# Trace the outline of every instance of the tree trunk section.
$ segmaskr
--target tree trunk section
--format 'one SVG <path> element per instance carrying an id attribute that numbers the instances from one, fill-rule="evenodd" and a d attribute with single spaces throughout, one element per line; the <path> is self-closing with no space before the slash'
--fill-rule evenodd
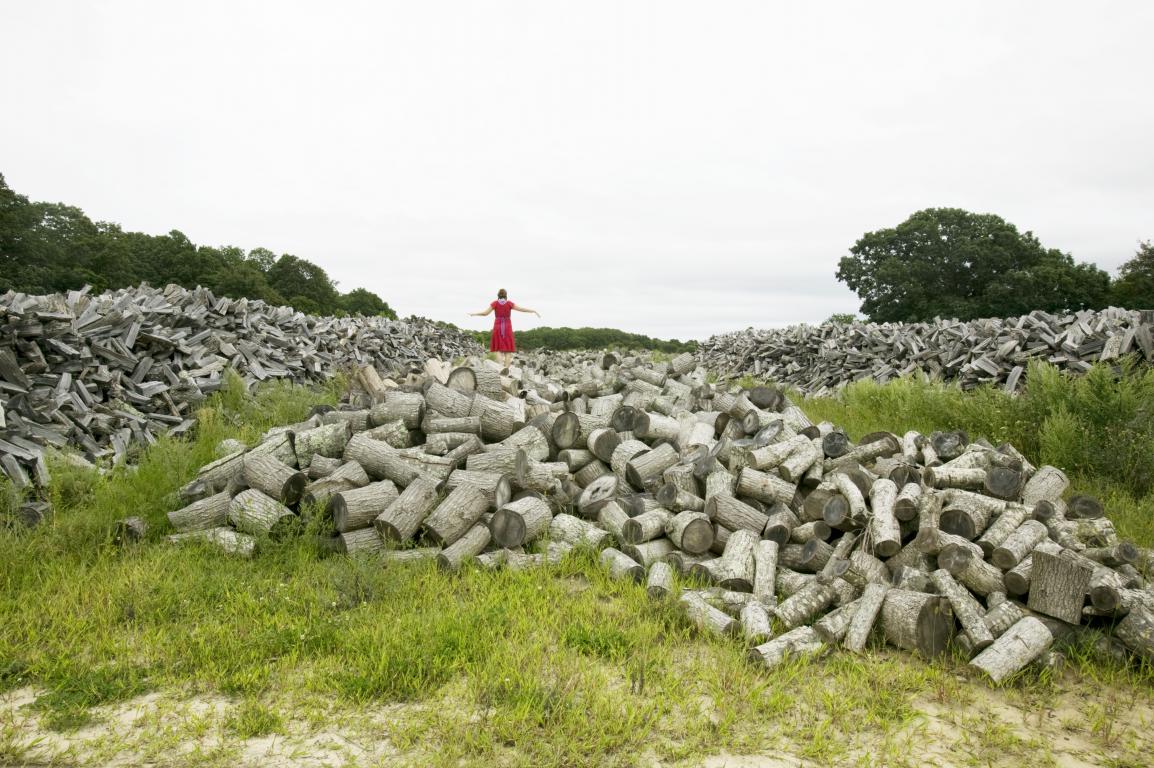
<path id="1" fill-rule="evenodd" d="M 970 665 L 986 674 L 994 683 L 999 683 L 1037 658 L 1053 643 L 1054 637 L 1044 623 L 1034 617 L 1028 616 L 1019 621 L 991 645 L 970 661 Z"/>
<path id="2" fill-rule="evenodd" d="M 477 523 L 469 528 L 449 546 L 442 550 L 437 557 L 437 566 L 443 570 L 454 572 L 459 570 L 463 562 L 468 558 L 475 557 L 481 553 L 490 542 L 490 531 L 484 524 Z"/>
<path id="3" fill-rule="evenodd" d="M 938 596 L 895 589 L 889 589 L 882 604 L 881 615 L 882 629 L 887 642 L 897 647 L 919 653 L 928 659 L 946 652 L 954 633 L 954 619 L 948 600 Z"/>
<path id="4" fill-rule="evenodd" d="M 507 548 L 515 548 L 531 542 L 548 531 L 553 516 L 548 503 L 540 499 L 529 496 L 506 504 L 495 512 L 489 524 L 493 539 L 498 545 Z"/>
<path id="5" fill-rule="evenodd" d="M 231 500 L 228 520 L 241 532 L 256 536 L 267 536 L 275 540 L 283 538 L 294 532 L 298 526 L 299 518 L 290 510 L 282 504 L 258 490 L 250 489 L 242 492 Z"/>
<path id="6" fill-rule="evenodd" d="M 374 520 L 391 504 L 399 497 L 397 488 L 388 480 L 370 484 L 360 488 L 343 491 L 331 497 L 327 506 L 327 515 L 332 521 L 335 530 L 339 533 L 360 529 L 373 524 Z"/>
<path id="7" fill-rule="evenodd" d="M 1032 556 L 1033 561 L 1029 594 L 1027 605 L 1032 610 L 1075 625 L 1081 622 L 1082 610 L 1093 572 L 1092 568 L 1081 561 L 1064 553 L 1052 554 L 1042 551 L 1035 551 Z"/>
<path id="8" fill-rule="evenodd" d="M 948 600 L 952 609 L 968 638 L 970 651 L 979 651 L 989 646 L 994 639 L 984 621 L 984 612 L 981 606 L 964 587 L 962 587 L 945 569 L 938 569 L 931 574 L 932 581 L 939 593 Z"/>
<path id="9" fill-rule="evenodd" d="M 811 627 L 799 627 L 752 649 L 749 653 L 750 661 L 759 662 L 767 668 L 777 667 L 790 657 L 812 654 L 821 651 L 824 645 L 815 630 Z"/>
<path id="10" fill-rule="evenodd" d="M 167 516 L 172 527 L 178 532 L 184 532 L 208 530 L 226 525 L 232 497 L 226 492 L 222 492 L 195 502 L 179 510 L 170 511 Z"/>

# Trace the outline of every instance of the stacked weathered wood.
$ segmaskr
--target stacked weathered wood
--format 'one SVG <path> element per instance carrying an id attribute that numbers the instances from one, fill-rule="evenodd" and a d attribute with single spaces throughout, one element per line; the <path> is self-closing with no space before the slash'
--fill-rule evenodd
<path id="1" fill-rule="evenodd" d="M 855 444 L 830 423 L 816 424 L 776 389 L 727 390 L 710 385 L 690 354 L 659 365 L 645 359 L 571 355 L 539 358 L 503 373 L 487 362 L 449 372 L 432 365 L 420 387 L 380 389 L 367 408 L 321 412 L 306 422 L 271 434 L 251 449 L 231 445 L 184 490 L 185 507 L 169 514 L 179 538 L 205 538 L 229 550 L 250 555 L 263 535 L 285 536 L 319 514 L 331 532 L 325 548 L 405 559 L 435 558 L 443 568 L 456 569 L 470 556 L 486 567 L 527 568 L 554 561 L 573 547 L 593 549 L 612 577 L 644 583 L 651 597 L 678 600 L 694 623 L 711 632 L 744 634 L 756 661 L 772 666 L 791 655 L 839 647 L 860 652 L 872 639 L 932 657 L 955 646 L 995 681 L 1019 670 L 1086 623 L 1117 624 L 1114 637 L 1137 655 L 1154 659 L 1154 593 L 1148 580 L 1154 555 L 1121 540 L 1095 499 L 1067 496 L 1067 478 L 1054 467 L 1035 468 L 1011 446 L 969 441 L 964 433 L 872 434 Z"/>
<path id="2" fill-rule="evenodd" d="M 250 381 L 283 378 L 299 381 L 319 380 L 349 366 L 372 365 L 384 372 L 405 372 L 434 355 L 448 359 L 474 353 L 479 347 L 467 336 L 425 320 L 394 322 L 378 318 L 318 318 L 256 301 L 217 297 L 205 289 L 187 290 L 173 285 L 162 289 L 143 286 L 92 296 L 85 290 L 39 297 L 8 292 L 0 297 L 0 470 L 19 486 L 48 482 L 48 471 L 43 458 L 46 447 L 74 447 L 93 461 L 103 458 L 125 459 L 132 443 L 149 444 L 162 432 L 182 433 L 193 427 L 195 408 L 207 395 L 220 387 L 225 370 L 231 368 Z"/>
<path id="3" fill-rule="evenodd" d="M 990 382 L 1013 392 L 1020 388 L 1029 359 L 1045 360 L 1066 371 L 1085 372 L 1093 362 L 1114 360 L 1131 352 L 1147 362 L 1154 362 L 1154 311 L 1134 311 L 1111 308 L 1100 311 L 1086 311 L 1059 316 L 1038 311 L 1019 317 L 968 321 L 938 320 L 927 323 L 866 323 L 802 325 L 770 330 L 749 330 L 714 336 L 701 344 L 700 358 L 710 369 L 735 375 L 751 374 L 794 386 L 810 394 L 822 394 L 853 381 L 869 378 L 881 383 L 895 377 L 918 373 L 959 382 L 964 388 Z"/>

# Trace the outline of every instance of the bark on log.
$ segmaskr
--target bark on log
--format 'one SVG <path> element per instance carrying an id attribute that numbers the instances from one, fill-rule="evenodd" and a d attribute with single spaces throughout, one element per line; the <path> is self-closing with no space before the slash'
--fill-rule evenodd
<path id="1" fill-rule="evenodd" d="M 275 540 L 283 538 L 296 531 L 300 519 L 290 510 L 282 504 L 258 490 L 250 489 L 242 492 L 231 500 L 229 512 L 229 521 L 241 532 L 256 536 L 267 536 Z"/>
<path id="2" fill-rule="evenodd" d="M 731 636 L 736 634 L 737 622 L 731 617 L 722 611 L 712 606 L 698 593 L 686 591 L 682 593 L 679 600 L 684 607 L 691 622 L 704 631 L 725 636 Z"/>
<path id="3" fill-rule="evenodd" d="M 167 516 L 170 523 L 174 530 L 178 532 L 188 532 L 218 528 L 227 524 L 231 498 L 229 492 L 222 492 L 195 502 L 181 509 L 170 511 Z"/>
<path id="4" fill-rule="evenodd" d="M 432 512 L 423 522 L 423 528 L 431 541 L 442 546 L 450 546 L 472 528 L 489 508 L 489 502 L 484 493 L 472 485 L 464 484 L 454 489 Z M 486 528 L 486 544 L 488 539 L 488 532 Z"/>
<path id="5" fill-rule="evenodd" d="M 645 578 L 645 569 L 638 563 L 621 551 L 612 547 L 608 547 L 602 550 L 599 556 L 599 561 L 602 567 L 607 569 L 611 578 L 618 580 L 629 580 L 639 583 Z"/>
<path id="6" fill-rule="evenodd" d="M 852 616 L 846 629 L 842 643 L 843 647 L 852 652 L 861 652 L 864 648 L 889 590 L 888 585 L 877 583 L 870 583 L 865 586 L 862 596 L 857 602 L 857 607 Z"/>
<path id="7" fill-rule="evenodd" d="M 663 599 L 672 594 L 674 587 L 674 576 L 672 566 L 666 562 L 657 562 L 650 568 L 647 578 L 646 586 L 648 596 L 652 599 Z"/>
<path id="8" fill-rule="evenodd" d="M 463 433 L 481 435 L 481 417 L 475 416 L 447 417 L 443 416 L 437 417 L 426 416 L 421 425 L 421 430 L 427 435 L 447 433 Z"/>
<path id="9" fill-rule="evenodd" d="M 675 513 L 687 510 L 702 511 L 705 507 L 705 500 L 694 494 L 667 482 L 659 488 L 655 495 L 657 502 L 670 511 Z M 689 479 L 693 479 L 691 474 Z"/>
<path id="10" fill-rule="evenodd" d="M 618 494 L 619 484 L 618 478 L 614 475 L 606 475 L 598 478 L 583 489 L 577 501 L 577 507 L 581 515 L 589 519 L 595 519 L 603 506 L 616 498 Z"/>
<path id="11" fill-rule="evenodd" d="M 950 544 L 943 548 L 937 555 L 939 565 L 960 581 L 970 590 L 981 595 L 986 595 L 992 592 L 1007 592 L 1003 575 L 999 569 L 983 560 L 979 550 L 976 555 L 974 550 L 955 544 Z"/>
<path id="12" fill-rule="evenodd" d="M 772 631 L 770 617 L 766 607 L 760 603 L 751 601 L 745 604 L 740 611 L 739 619 L 743 634 L 747 642 L 753 644 L 758 644 L 767 640 L 772 636 Z"/>
<path id="13" fill-rule="evenodd" d="M 256 549 L 256 540 L 253 536 L 239 532 L 228 526 L 222 526 L 215 528 L 178 533 L 167 536 L 166 540 L 172 543 L 180 543 L 192 541 L 202 541 L 210 544 L 229 554 L 251 559 Z"/>
<path id="14" fill-rule="evenodd" d="M 1006 572 L 1004 578 L 1007 593 L 1013 595 L 1025 595 L 1029 592 L 1033 566 L 1033 553 L 1027 556 L 1013 568 Z M 1056 542 L 1044 541 L 1036 546 L 1034 552 L 1043 551 L 1053 554 L 1059 553 L 1063 549 Z"/>
<path id="15" fill-rule="evenodd" d="M 327 515 L 332 521 L 334 529 L 339 533 L 356 530 L 371 525 L 382 512 L 399 497 L 397 487 L 388 480 L 370 484 L 360 488 L 343 491 L 330 498 L 327 507 Z"/>
<path id="16" fill-rule="evenodd" d="M 457 469 L 450 474 L 445 483 L 445 488 L 450 491 L 463 484 L 469 484 L 481 490 L 485 495 L 492 509 L 498 509 L 507 505 L 512 497 L 512 486 L 509 476 L 495 472 L 487 472 Z"/>
<path id="17" fill-rule="evenodd" d="M 931 574 L 932 581 L 939 593 L 948 600 L 954 613 L 968 638 L 970 651 L 980 651 L 989 646 L 995 639 L 984 622 L 984 609 L 945 569 L 938 569 Z"/>
<path id="18" fill-rule="evenodd" d="M 384 550 L 384 543 L 374 528 L 368 527 L 342 532 L 337 535 L 333 544 L 334 548 L 337 552 L 349 555 L 360 553 L 376 553 Z"/>
<path id="19" fill-rule="evenodd" d="M 526 497 L 507 503 L 494 513 L 489 525 L 494 541 L 500 546 L 507 548 L 515 548 L 531 542 L 548 531 L 553 515 L 548 503 L 535 497 Z"/>
<path id="20" fill-rule="evenodd" d="M 623 543 L 632 544 L 637 544 L 657 538 L 665 535 L 667 527 L 673 518 L 673 514 L 666 509 L 656 509 L 625 521 L 621 529 Z"/>
<path id="21" fill-rule="evenodd" d="M 894 504 L 894 513 L 898 520 L 904 522 L 917 519 L 920 507 L 920 498 L 923 492 L 921 485 L 915 482 L 903 485 Z"/>
<path id="22" fill-rule="evenodd" d="M 592 461 L 586 464 L 579 471 L 574 474 L 574 479 L 578 485 L 583 488 L 587 487 L 598 478 L 613 474 L 611 469 L 597 458 Z"/>
<path id="23" fill-rule="evenodd" d="M 817 620 L 812 626 L 824 643 L 830 646 L 835 646 L 841 642 L 845 636 L 849 626 L 860 605 L 860 599 L 856 599 L 834 609 Z"/>
<path id="24" fill-rule="evenodd" d="M 433 381 L 425 392 L 426 403 L 428 407 L 442 416 L 450 418 L 468 417 L 471 407 L 472 397 L 466 395 L 461 392 Z"/>
<path id="25" fill-rule="evenodd" d="M 295 433 L 294 446 L 298 467 L 305 469 L 309 468 L 315 456 L 319 456 L 335 459 L 341 457 L 345 447 L 352 434 L 351 425 L 347 422 L 342 421 L 334 423 L 323 425 L 310 430 Z"/>
<path id="26" fill-rule="evenodd" d="M 467 469 L 471 471 L 494 472 L 512 477 L 516 472 L 519 462 L 524 462 L 525 452 L 520 449 L 503 449 L 471 454 L 467 457 L 465 465 Z"/>
<path id="27" fill-rule="evenodd" d="M 756 543 L 753 554 L 754 564 L 754 578 L 752 588 L 753 598 L 767 608 L 774 608 L 776 604 L 776 582 L 777 574 L 778 546 L 774 541 L 762 540 Z"/>
<path id="28" fill-rule="evenodd" d="M 410 393 L 395 391 L 387 393 L 382 401 L 370 409 L 370 424 L 375 427 L 390 422 L 398 420 L 402 421 L 408 430 L 419 429 L 424 416 L 426 401 L 424 396 L 418 393 Z"/>
<path id="29" fill-rule="evenodd" d="M 836 597 L 836 592 L 832 585 L 822 583 L 815 580 L 804 587 L 779 604 L 775 609 L 775 614 L 785 627 L 791 629 L 810 621 L 831 605 Z"/>
<path id="30" fill-rule="evenodd" d="M 628 545 L 624 547 L 627 554 L 642 565 L 647 568 L 658 562 L 663 561 L 675 549 L 671 541 L 667 538 L 658 538 L 636 545 Z"/>
<path id="31" fill-rule="evenodd" d="M 1035 520 L 1024 520 L 1021 525 L 1008 536 L 993 550 L 990 559 L 995 566 L 1004 570 L 1010 570 L 1020 563 L 1025 557 L 1031 553 L 1038 544 L 1048 539 L 1048 533 L 1045 525 Z"/>
<path id="32" fill-rule="evenodd" d="M 1139 605 L 1132 608 L 1125 618 L 1116 625 L 1114 631 L 1114 636 L 1138 656 L 1149 662 L 1154 662 L 1154 608 L 1144 605 Z"/>
<path id="33" fill-rule="evenodd" d="M 748 505 L 727 494 L 718 493 L 708 499 L 705 506 L 705 514 L 716 523 L 732 531 L 742 529 L 751 531 L 760 536 L 768 521 L 768 516 Z"/>
<path id="34" fill-rule="evenodd" d="M 407 487 L 420 473 L 402 459 L 394 448 L 384 443 L 365 436 L 365 432 L 352 437 L 346 447 L 344 457 L 345 461 L 356 461 L 371 478 L 378 480 L 390 480 L 399 488 Z"/>
<path id="35" fill-rule="evenodd" d="M 625 471 L 628 482 L 638 490 L 644 490 L 659 479 L 665 470 L 677 463 L 678 457 L 676 450 L 670 444 L 666 443 L 651 450 L 636 455 L 627 462 Z"/>
<path id="36" fill-rule="evenodd" d="M 982 550 L 985 557 L 989 558 L 997 547 L 1001 545 L 1030 515 L 1030 511 L 1022 504 L 1008 504 L 1005 509 L 985 530 L 977 541 Z"/>
<path id="37" fill-rule="evenodd" d="M 606 531 L 588 522 L 568 514 L 557 514 L 550 523 L 549 536 L 555 542 L 564 542 L 573 546 L 590 546 L 596 549 L 600 549 L 608 545 L 610 534 Z"/>
<path id="38" fill-rule="evenodd" d="M 741 470 L 737 480 L 736 489 L 737 495 L 748 496 L 767 503 L 777 503 L 790 504 L 797 492 L 797 486 L 778 477 L 746 467 Z"/>
<path id="39" fill-rule="evenodd" d="M 765 538 L 776 542 L 782 545 L 792 540 L 792 531 L 800 525 L 798 517 L 789 508 L 782 504 L 775 504 L 768 514 L 762 534 Z M 811 536 L 795 543 L 804 543 L 814 536 Z"/>
<path id="40" fill-rule="evenodd" d="M 478 523 L 472 526 L 447 547 L 437 555 L 437 564 L 440 569 L 453 572 L 459 570 L 462 564 L 467 558 L 475 557 L 481 553 L 489 543 L 492 538 L 488 528 L 484 524 Z"/>
<path id="41" fill-rule="evenodd" d="M 792 656 L 801 656 L 813 654 L 821 651 L 824 646 L 820 638 L 812 627 L 799 627 L 750 650 L 749 655 L 750 660 L 761 664 L 768 668 L 773 668 L 779 665 Z"/>
<path id="42" fill-rule="evenodd" d="M 625 523 L 630 520 L 630 516 L 618 501 L 609 501 L 598 510 L 597 521 L 599 525 L 613 535 L 617 541 L 624 541 L 622 530 Z"/>
<path id="43" fill-rule="evenodd" d="M 994 515 L 1003 513 L 1006 507 L 1006 502 L 978 494 L 955 490 L 945 494 L 939 524 L 942 531 L 958 535 L 970 540 L 977 538 L 985 529 Z"/>
<path id="44" fill-rule="evenodd" d="M 970 661 L 970 665 L 988 675 L 995 683 L 999 683 L 1012 674 L 1020 670 L 1043 653 L 1054 641 L 1053 635 L 1044 623 L 1033 617 L 1027 616 L 1018 622 L 975 658 Z"/>
<path id="45" fill-rule="evenodd" d="M 268 454 L 245 454 L 243 462 L 243 475 L 245 484 L 286 505 L 296 504 L 300 500 L 308 480 L 304 474 L 286 465 Z"/>
<path id="46" fill-rule="evenodd" d="M 1022 503 L 1028 508 L 1032 508 L 1040 501 L 1061 499 L 1069 485 L 1069 481 L 1064 472 L 1054 466 L 1044 465 L 1038 469 L 1024 486 L 1022 494 Z"/>
<path id="47" fill-rule="evenodd" d="M 880 557 L 891 557 L 901 549 L 901 532 L 894 510 L 898 493 L 898 487 L 890 480 L 882 478 L 873 483 L 870 493 L 870 499 L 872 515 L 869 520 L 867 535 L 867 543 L 872 546 L 873 552 Z"/>
<path id="48" fill-rule="evenodd" d="M 936 657 L 946 651 L 954 633 L 954 619 L 948 600 L 937 596 L 890 588 L 884 599 L 881 611 L 881 623 L 885 638 L 891 645 L 918 653 L 928 658 Z"/>
<path id="49" fill-rule="evenodd" d="M 374 526 L 383 540 L 400 542 L 410 540 L 416 533 L 425 519 L 435 507 L 439 493 L 439 485 L 433 478 L 419 477 L 407 486 L 394 501 L 389 504 L 374 520 Z"/>

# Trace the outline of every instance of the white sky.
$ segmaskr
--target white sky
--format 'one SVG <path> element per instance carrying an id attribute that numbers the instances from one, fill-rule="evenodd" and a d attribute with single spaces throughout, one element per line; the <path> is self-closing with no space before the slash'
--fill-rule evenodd
<path id="1" fill-rule="evenodd" d="M 924 2 L 549 2 L 76 2 L 0 0 L 0 169 L 13 189 L 34 199 L 66 202 L 130 229 L 158 234 L 177 227 L 198 244 L 267 248 L 304 257 L 324 267 L 343 291 L 366 286 L 398 309 L 481 329 L 492 321 L 464 316 L 485 306 L 499 286 L 544 317 L 517 316 L 515 327 L 606 325 L 662 337 L 695 338 L 746 327 L 817 321 L 858 307 L 858 298 L 834 278 L 837 261 L 864 232 L 896 225 L 917 209 L 950 206 L 998 214 L 1052 246 L 1112 271 L 1154 233 L 1154 2 Z"/>

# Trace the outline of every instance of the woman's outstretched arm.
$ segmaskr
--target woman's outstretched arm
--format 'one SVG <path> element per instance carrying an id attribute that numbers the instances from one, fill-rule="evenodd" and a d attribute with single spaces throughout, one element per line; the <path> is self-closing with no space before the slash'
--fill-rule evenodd
<path id="1" fill-rule="evenodd" d="M 515 312 L 516 311 L 535 314 L 540 318 L 540 313 L 535 310 L 526 307 L 514 305 L 512 308 Z"/>
<path id="2" fill-rule="evenodd" d="M 484 311 L 478 312 L 471 312 L 467 314 L 470 316 L 485 316 L 493 312 L 492 306 L 488 306 Z"/>

